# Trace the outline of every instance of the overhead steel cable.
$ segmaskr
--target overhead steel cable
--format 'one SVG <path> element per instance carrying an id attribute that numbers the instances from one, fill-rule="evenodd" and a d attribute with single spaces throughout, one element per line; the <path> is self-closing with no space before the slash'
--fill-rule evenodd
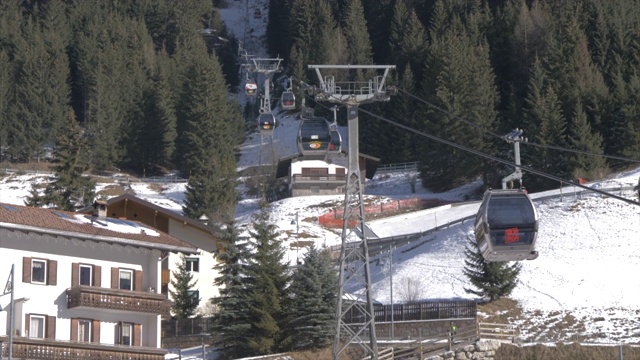
<path id="1" fill-rule="evenodd" d="M 537 170 L 510 162 L 474 149 L 463 145 L 458 144 L 418 130 L 388 119 L 384 117 L 363 109 L 360 106 L 357 110 L 373 117 L 427 138 L 459 149 L 488 159 L 496 162 L 515 167 L 527 172 L 561 182 L 562 182 L 601 194 L 634 205 L 640 206 L 640 202 L 639 202 L 600 190 L 593 188 L 568 180 Z M 322 103 L 321 106 L 325 107 Z"/>
<path id="2" fill-rule="evenodd" d="M 503 140 L 503 136 L 476 124 L 464 118 L 438 106 L 408 92 L 402 88 L 398 88 L 399 91 L 412 98 L 447 115 L 465 123 L 473 127 Z M 546 145 L 530 142 L 519 142 L 522 144 L 541 148 L 545 148 L 573 153 L 619 160 L 627 162 L 640 163 L 640 160 L 632 159 L 613 155 L 599 154 L 591 152 L 571 149 L 550 145 Z"/>

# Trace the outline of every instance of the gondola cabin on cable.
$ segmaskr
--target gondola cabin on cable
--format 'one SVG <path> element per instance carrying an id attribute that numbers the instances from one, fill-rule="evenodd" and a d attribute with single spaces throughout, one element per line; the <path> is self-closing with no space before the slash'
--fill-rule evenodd
<path id="1" fill-rule="evenodd" d="M 328 122 L 323 117 L 312 117 L 310 118 L 303 118 L 299 128 L 298 138 L 297 141 L 299 152 L 304 156 L 312 156 L 317 155 L 322 156 L 326 155 L 330 145 L 331 139 Z"/>
<path id="2" fill-rule="evenodd" d="M 531 199 L 524 189 L 505 189 L 503 190 L 486 190 L 475 221 L 475 236 L 478 247 L 485 261 L 490 262 L 509 261 L 532 260 L 538 258 L 538 252 L 534 249 L 538 230 L 538 215 Z"/>
<path id="3" fill-rule="evenodd" d="M 275 116 L 271 113 L 263 113 L 259 115 L 258 120 L 258 127 L 260 134 L 265 135 L 272 135 L 275 127 L 276 121 Z"/>
<path id="4" fill-rule="evenodd" d="M 250 80 L 246 80 L 248 81 L 245 84 L 245 95 L 251 96 L 255 96 L 257 92 L 257 84 L 254 82 Z"/>
<path id="5" fill-rule="evenodd" d="M 281 100 L 281 106 L 283 110 L 291 110 L 295 109 L 295 95 L 292 93 L 294 92 L 286 91 L 282 93 Z"/>

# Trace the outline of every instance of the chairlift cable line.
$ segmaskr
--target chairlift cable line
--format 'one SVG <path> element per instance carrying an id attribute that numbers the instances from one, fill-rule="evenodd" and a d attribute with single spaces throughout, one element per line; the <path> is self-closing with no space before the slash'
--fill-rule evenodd
<path id="1" fill-rule="evenodd" d="M 507 165 L 516 167 L 524 171 L 537 175 L 585 189 L 626 202 L 630 204 L 640 206 L 640 202 L 639 202 L 600 190 L 593 188 L 550 174 L 524 166 L 513 163 L 460 144 L 455 143 L 421 131 L 417 130 L 368 111 L 358 107 L 358 111 L 359 111 L 401 128 L 430 139 L 459 149 L 488 159 L 497 162 Z"/>
<path id="2" fill-rule="evenodd" d="M 412 98 L 421 102 L 453 118 L 463 122 L 473 127 L 489 134 L 500 139 L 504 139 L 504 136 L 480 126 L 466 119 L 432 103 L 408 92 L 402 88 L 398 88 L 398 90 Z M 520 142 L 521 144 L 534 146 L 535 147 L 545 148 L 573 153 L 606 158 L 636 163 L 640 163 L 640 160 L 638 160 L 612 155 L 601 154 L 585 151 L 571 149 L 550 145 L 546 145 L 530 142 Z"/>

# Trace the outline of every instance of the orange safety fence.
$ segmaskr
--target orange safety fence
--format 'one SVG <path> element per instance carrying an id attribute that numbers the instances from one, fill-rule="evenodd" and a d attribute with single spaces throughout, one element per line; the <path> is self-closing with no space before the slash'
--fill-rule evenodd
<path id="1" fill-rule="evenodd" d="M 412 198 L 410 199 L 394 200 L 387 202 L 374 205 L 365 206 L 364 209 L 365 214 L 381 214 L 398 211 L 404 209 L 425 209 L 451 203 L 451 202 L 435 199 L 426 199 Z M 343 225 L 343 210 L 334 209 L 324 214 L 319 217 L 319 224 L 326 227 L 333 228 L 341 228 Z M 355 219 L 349 226 L 356 226 L 356 222 Z"/>

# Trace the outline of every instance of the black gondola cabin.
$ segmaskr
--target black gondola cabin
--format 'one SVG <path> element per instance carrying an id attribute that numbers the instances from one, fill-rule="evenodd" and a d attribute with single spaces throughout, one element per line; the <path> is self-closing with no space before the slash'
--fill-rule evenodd
<path id="1" fill-rule="evenodd" d="M 258 126 L 259 132 L 263 135 L 272 135 L 274 130 L 276 121 L 274 115 L 271 113 L 262 113 L 258 118 Z"/>
<path id="2" fill-rule="evenodd" d="M 532 260 L 538 257 L 538 252 L 534 250 L 538 229 L 538 215 L 531 199 L 524 190 L 515 189 L 507 190 L 490 190 L 486 191 L 475 221 L 475 236 L 478 247 L 483 257 L 487 262 Z"/>

